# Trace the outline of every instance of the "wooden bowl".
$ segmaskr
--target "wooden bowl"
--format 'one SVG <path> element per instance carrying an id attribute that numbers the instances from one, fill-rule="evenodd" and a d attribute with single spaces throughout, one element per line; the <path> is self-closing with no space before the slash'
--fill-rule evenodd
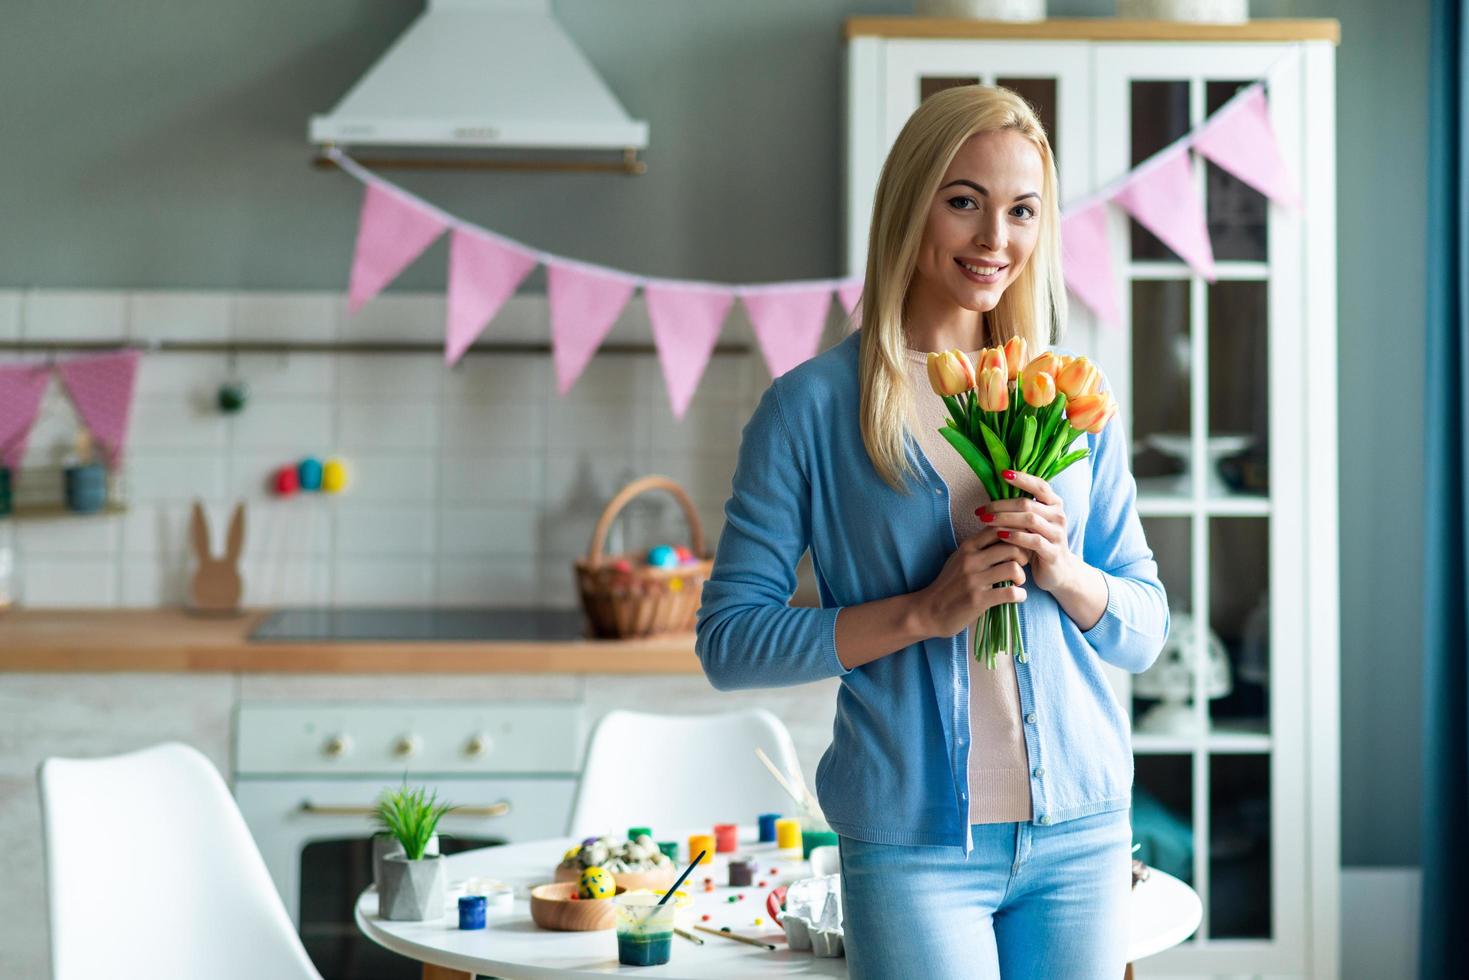
<path id="1" fill-rule="evenodd" d="M 678 877 L 679 870 L 675 866 L 664 869 L 641 872 L 625 872 L 619 873 L 609 871 L 618 886 L 622 886 L 629 890 L 644 888 L 653 890 L 669 888 Z M 559 866 L 555 869 L 554 882 L 579 882 L 581 871 L 575 868 Z"/>
<path id="2" fill-rule="evenodd" d="M 544 929 L 563 931 L 592 931 L 614 928 L 616 919 L 616 911 L 611 899 L 573 899 L 579 887 L 579 882 L 559 882 L 536 886 L 531 891 L 531 916 L 536 925 Z M 618 883 L 615 894 L 626 892 L 625 887 Z"/>

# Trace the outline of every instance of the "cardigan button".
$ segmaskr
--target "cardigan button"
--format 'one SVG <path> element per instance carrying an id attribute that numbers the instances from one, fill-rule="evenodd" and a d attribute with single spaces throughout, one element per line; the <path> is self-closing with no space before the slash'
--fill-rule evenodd
<path id="1" fill-rule="evenodd" d="M 1050 825 L 1050 819 L 1049 815 L 1044 815 L 1044 814 L 1039 817 L 1039 823 L 1042 825 Z"/>

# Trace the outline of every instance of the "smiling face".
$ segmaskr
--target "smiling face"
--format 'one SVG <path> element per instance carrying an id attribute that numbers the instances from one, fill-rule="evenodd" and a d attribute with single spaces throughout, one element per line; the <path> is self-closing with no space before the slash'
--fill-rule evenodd
<path id="1" fill-rule="evenodd" d="M 965 141 L 948 168 L 930 205 L 909 299 L 928 309 L 952 305 L 978 313 L 993 310 L 1007 286 L 1017 278 L 1034 250 L 1039 235 L 1040 199 L 1044 176 L 1040 150 L 1025 137 L 1015 131 L 1001 130 L 977 134 Z"/>

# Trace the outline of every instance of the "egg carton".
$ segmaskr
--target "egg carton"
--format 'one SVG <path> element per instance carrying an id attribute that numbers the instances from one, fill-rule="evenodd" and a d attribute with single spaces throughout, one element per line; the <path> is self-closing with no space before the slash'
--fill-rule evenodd
<path id="1" fill-rule="evenodd" d="M 834 874 L 799 880 L 792 883 L 787 892 L 787 908 L 781 918 L 789 946 L 793 951 L 809 951 L 820 957 L 840 957 L 844 955 L 843 916 L 840 897 L 840 876 Z M 812 899 L 820 903 L 821 911 L 814 915 L 806 914 L 816 907 Z"/>

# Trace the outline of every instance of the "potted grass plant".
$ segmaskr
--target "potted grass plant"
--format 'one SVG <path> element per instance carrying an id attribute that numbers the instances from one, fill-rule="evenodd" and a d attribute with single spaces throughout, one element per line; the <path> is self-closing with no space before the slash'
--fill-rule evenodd
<path id="1" fill-rule="evenodd" d="M 438 801 L 437 794 L 420 787 L 404 787 L 384 792 L 377 805 L 377 818 L 382 827 L 402 848 L 401 853 L 387 853 L 382 859 L 379 882 L 379 910 L 382 917 L 391 920 L 418 921 L 440 917 L 444 911 L 446 876 L 442 856 L 429 846 L 435 842 L 438 823 L 453 806 Z"/>

